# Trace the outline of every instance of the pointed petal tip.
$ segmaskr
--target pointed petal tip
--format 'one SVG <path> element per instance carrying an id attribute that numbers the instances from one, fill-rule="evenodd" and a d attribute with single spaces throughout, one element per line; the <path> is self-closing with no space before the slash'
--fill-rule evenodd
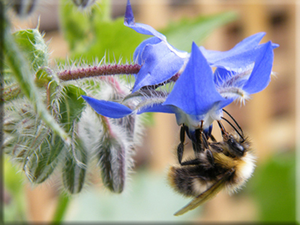
<path id="1" fill-rule="evenodd" d="M 206 63 L 207 63 L 207 60 L 203 54 L 200 49 L 194 41 L 193 40 L 192 45 L 190 59 L 194 59 L 200 61 L 200 60 Z"/>
<path id="2" fill-rule="evenodd" d="M 269 83 L 270 82 L 272 69 L 274 56 L 273 49 L 273 43 L 270 41 L 262 45 L 262 49 L 261 47 L 260 52 L 255 62 L 255 64 L 250 76 L 248 80 L 244 86 L 243 89 L 247 94 L 254 94 L 261 91 L 267 87 Z"/>
<path id="3" fill-rule="evenodd" d="M 130 91 L 133 93 L 139 90 L 141 88 L 137 85 L 134 85 L 133 89 Z"/>
<path id="4" fill-rule="evenodd" d="M 256 34 L 255 35 L 263 37 L 266 35 L 266 32 L 259 32 Z"/>
<path id="5" fill-rule="evenodd" d="M 135 23 L 135 21 L 131 5 L 130 0 L 127 1 L 125 16 L 124 19 L 124 24 L 127 25 L 134 25 Z"/>
<path id="6" fill-rule="evenodd" d="M 195 42 L 193 40 L 192 45 L 192 49 L 191 47 L 193 53 L 193 49 L 194 50 L 198 49 L 200 52 L 199 48 Z"/>
<path id="7" fill-rule="evenodd" d="M 274 49 L 279 47 L 281 45 L 274 43 L 272 43 L 272 48 Z"/>

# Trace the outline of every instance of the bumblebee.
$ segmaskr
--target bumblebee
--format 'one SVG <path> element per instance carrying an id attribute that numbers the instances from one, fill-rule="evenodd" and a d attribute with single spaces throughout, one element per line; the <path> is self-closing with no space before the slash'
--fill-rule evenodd
<path id="1" fill-rule="evenodd" d="M 255 167 L 255 158 L 250 149 L 250 142 L 245 138 L 241 129 L 241 133 L 234 129 L 238 132 L 235 134 L 228 133 L 224 128 L 220 121 L 218 121 L 222 134 L 223 141 L 217 143 L 213 137 L 211 142 L 207 141 L 206 135 L 200 129 L 199 134 L 199 140 L 193 142 L 193 147 L 195 154 L 195 159 L 182 162 L 184 139 L 185 133 L 182 131 L 186 128 L 182 128 L 180 134 L 180 143 L 177 149 L 178 159 L 180 166 L 172 166 L 169 171 L 168 180 L 174 190 L 188 197 L 194 197 L 194 199 L 187 205 L 174 214 L 176 216 L 181 215 L 195 208 L 204 203 L 213 197 L 223 189 L 226 189 L 230 194 L 240 189 L 251 176 Z M 238 127 L 240 128 L 236 121 L 234 120 Z"/>

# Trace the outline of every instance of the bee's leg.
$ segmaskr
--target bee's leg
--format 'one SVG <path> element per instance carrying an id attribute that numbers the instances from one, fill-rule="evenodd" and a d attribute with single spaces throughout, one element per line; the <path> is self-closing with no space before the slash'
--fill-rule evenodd
<path id="1" fill-rule="evenodd" d="M 177 153 L 178 161 L 180 165 L 197 165 L 201 162 L 198 155 L 198 158 L 197 155 L 202 152 L 204 151 L 204 149 L 201 143 L 200 138 L 201 133 L 200 129 L 196 130 L 195 133 L 196 141 L 192 141 L 193 147 L 195 154 L 196 158 L 194 159 L 183 162 L 182 163 L 183 152 L 184 150 L 185 134 L 187 127 L 183 126 L 181 126 L 180 135 L 180 142 L 177 148 Z"/>
<path id="2" fill-rule="evenodd" d="M 183 166 L 190 165 L 198 165 L 202 162 L 201 161 L 199 158 L 197 158 L 183 162 L 179 163 Z"/>
<path id="3" fill-rule="evenodd" d="M 205 150 L 205 148 L 203 144 L 202 137 L 202 133 L 201 128 L 196 130 L 195 131 L 195 139 L 196 140 L 192 141 L 193 151 L 194 149 L 195 158 L 199 158 L 201 153 Z"/>
<path id="4" fill-rule="evenodd" d="M 206 156 L 208 161 L 211 166 L 215 165 L 214 164 L 214 158 L 212 153 L 210 149 L 206 149 Z"/>
<path id="5" fill-rule="evenodd" d="M 181 126 L 180 133 L 180 143 L 177 148 L 177 155 L 179 163 L 181 164 L 182 159 L 183 155 L 184 148 L 185 134 L 185 128 L 184 126 L 185 125 Z"/>
<path id="6" fill-rule="evenodd" d="M 206 157 L 211 167 L 212 166 L 214 165 L 214 158 L 212 153 L 210 149 L 209 148 L 207 137 L 204 132 L 201 132 L 201 141 L 203 144 L 203 146 L 205 150 L 204 150 L 206 154 Z M 212 137 L 211 135 L 210 137 Z"/>
<path id="7" fill-rule="evenodd" d="M 184 145 L 181 143 L 180 143 L 177 148 L 177 153 L 178 161 L 181 165 L 182 157 L 183 157 Z"/>
<path id="8" fill-rule="evenodd" d="M 204 150 L 209 148 L 207 139 L 205 134 L 203 134 L 205 133 L 201 131 L 200 142 L 202 146 L 202 147 Z"/>
<path id="9" fill-rule="evenodd" d="M 193 143 L 193 147 L 195 155 L 195 158 L 199 158 L 200 157 L 200 153 L 204 152 L 208 147 L 208 144 L 206 136 L 204 132 L 203 131 L 203 121 L 201 121 L 201 125 L 199 129 L 195 130 L 195 135 L 196 139 Z"/>

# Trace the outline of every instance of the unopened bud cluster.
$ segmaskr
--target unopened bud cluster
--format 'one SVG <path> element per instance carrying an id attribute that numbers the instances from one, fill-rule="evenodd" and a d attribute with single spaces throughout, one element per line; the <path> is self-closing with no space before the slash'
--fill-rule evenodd
<path id="1" fill-rule="evenodd" d="M 10 155 L 13 161 L 19 162 L 30 182 L 37 184 L 41 183 L 48 179 L 56 170 L 60 170 L 63 186 L 70 193 L 76 193 L 80 192 L 86 182 L 87 172 L 96 170 L 91 166 L 96 164 L 100 171 L 100 176 L 102 177 L 103 185 L 112 191 L 118 193 L 122 192 L 126 183 L 127 178 L 133 163 L 134 144 L 137 142 L 135 136 L 140 134 L 141 123 L 139 116 L 133 115 L 127 118 L 117 119 L 107 118 L 96 113 L 80 99 L 80 94 L 87 93 L 92 96 L 104 98 L 108 100 L 114 100 L 126 94 L 129 90 L 125 82 L 121 82 L 117 77 L 107 77 L 106 78 L 78 81 L 74 82 L 56 83 L 53 94 L 51 92 L 51 100 L 48 102 L 47 90 L 40 89 L 44 101 L 49 103 L 48 108 L 59 123 L 67 131 L 71 138 L 71 144 L 67 145 L 64 141 L 49 128 L 45 124 L 41 119 L 28 99 L 23 96 L 5 102 L 4 132 L 5 138 L 4 145 L 5 153 Z M 95 86 L 100 88 L 97 90 L 91 88 L 90 81 Z"/>
<path id="2" fill-rule="evenodd" d="M 4 85 L 1 103 L 4 103 L 4 117 L 3 126 L 4 140 L 3 145 L 5 153 L 10 157 L 11 161 L 19 165 L 31 183 L 39 184 L 56 175 L 60 176 L 65 191 L 72 194 L 79 193 L 87 182 L 88 173 L 98 171 L 102 179 L 103 185 L 113 192 L 120 193 L 124 190 L 128 175 L 133 165 L 134 147 L 139 139 L 142 127 L 140 116 L 133 115 L 120 119 L 107 118 L 96 113 L 84 100 L 81 96 L 86 95 L 111 101 L 115 101 L 123 98 L 130 93 L 129 83 L 115 76 L 109 76 L 116 73 L 121 74 L 131 73 L 131 69 L 138 71 L 134 66 L 126 64 L 122 65 L 99 64 L 91 67 L 84 65 L 71 67 L 65 66 L 60 73 L 49 67 L 49 55 L 47 46 L 37 29 L 28 29 L 15 32 L 7 41 L 12 41 L 5 45 L 5 52 L 8 63 L 4 75 Z M 88 78 L 91 74 L 94 78 L 80 79 L 61 79 L 64 73 L 72 76 L 79 71 L 84 72 Z M 96 73 L 103 76 L 95 77 Z"/>

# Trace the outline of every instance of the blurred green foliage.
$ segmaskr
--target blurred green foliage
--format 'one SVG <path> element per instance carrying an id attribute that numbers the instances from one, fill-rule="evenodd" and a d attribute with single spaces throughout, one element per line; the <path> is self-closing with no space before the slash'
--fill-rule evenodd
<path id="1" fill-rule="evenodd" d="M 8 193 L 9 201 L 3 205 L 4 222 L 22 222 L 26 220 L 26 200 L 24 187 L 24 183 L 25 177 L 23 173 L 20 173 L 18 168 L 9 161 L 8 156 L 3 159 L 4 164 L 3 171 L 4 191 Z"/>
<path id="2" fill-rule="evenodd" d="M 250 181 L 248 187 L 258 204 L 259 208 L 258 210 L 259 214 L 259 221 L 264 222 L 271 222 L 290 223 L 296 221 L 296 191 L 295 184 L 296 176 L 295 163 L 296 165 L 295 156 L 295 152 L 291 151 L 290 152 L 280 153 L 272 155 L 267 161 L 257 167 L 253 177 Z"/>
<path id="3" fill-rule="evenodd" d="M 110 1 L 105 1 L 105 6 L 101 2 L 91 9 L 91 13 L 83 13 L 77 9 L 77 7 L 68 0 L 63 0 L 60 9 L 62 32 L 69 45 L 70 51 L 70 61 L 78 61 L 82 60 L 87 63 L 92 63 L 97 59 L 101 59 L 104 57 L 109 63 L 119 62 L 124 63 L 132 61 L 133 52 L 138 45 L 144 38 L 142 35 L 123 25 L 125 19 L 121 18 L 113 20 L 108 16 L 111 13 L 105 12 L 110 9 L 109 5 Z"/>
<path id="4" fill-rule="evenodd" d="M 205 16 L 200 16 L 192 20 L 190 19 L 183 19 L 177 22 L 173 22 L 167 27 L 161 30 L 162 33 L 166 35 L 168 42 L 177 48 L 181 50 L 191 52 L 191 44 L 193 41 L 198 44 L 201 44 L 207 38 L 208 38 L 211 33 L 217 28 L 222 26 L 237 19 L 238 15 L 235 11 L 228 11 L 230 12 L 225 12 L 217 14 Z"/>

